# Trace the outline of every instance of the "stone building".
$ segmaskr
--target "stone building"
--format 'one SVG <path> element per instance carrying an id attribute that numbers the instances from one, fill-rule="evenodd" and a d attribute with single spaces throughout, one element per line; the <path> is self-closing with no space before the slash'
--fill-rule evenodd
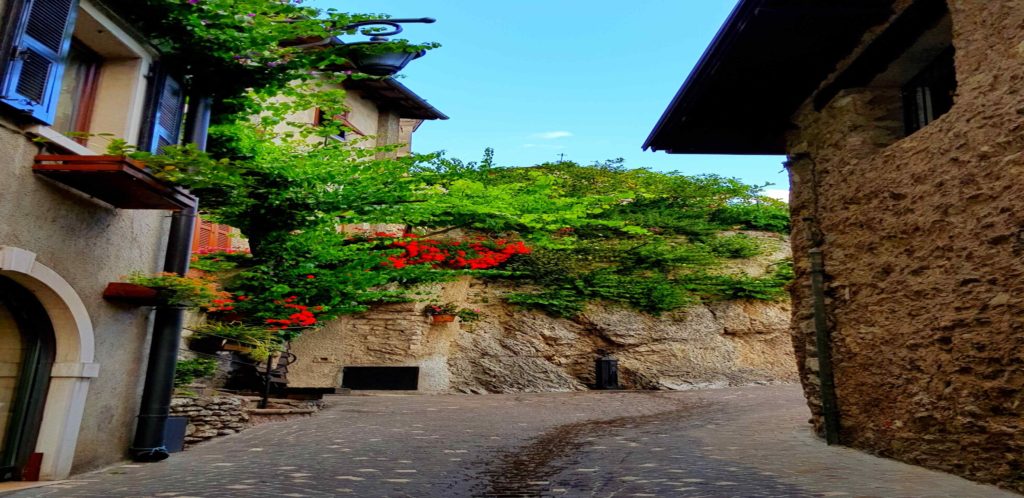
<path id="1" fill-rule="evenodd" d="M 824 401 L 837 406 L 839 442 L 871 452 L 1024 491 L 1024 280 L 1024 212 L 1017 204 L 1024 199 L 1024 136 L 1021 132 L 1024 109 L 1024 2 L 981 0 L 881 0 L 810 2 L 791 0 L 742 0 L 661 118 L 644 147 L 671 153 L 787 154 L 792 190 L 793 237 L 797 279 L 793 287 L 792 333 L 803 383 L 818 432 L 826 432 Z M 825 281 L 819 294 L 812 285 L 812 260 L 822 255 Z M 817 349 L 815 316 L 824 341 L 827 351 Z M 834 378 L 835 394 L 829 397 L 827 386 Z"/>
<path id="2" fill-rule="evenodd" d="M 447 120 L 448 116 L 439 111 L 420 96 L 394 78 L 347 80 L 344 85 L 347 111 L 341 116 L 325 116 L 321 109 L 313 108 L 289 115 L 288 122 L 317 125 L 326 119 L 340 120 L 346 129 L 340 134 L 330 139 L 352 142 L 357 147 L 398 146 L 395 150 L 385 153 L 401 157 L 411 154 L 413 135 L 426 120 Z M 227 225 L 213 223 L 198 216 L 193 243 L 193 251 L 234 251 L 248 249 L 248 244 L 239 231 Z M 287 125 L 281 125 L 281 131 L 288 130 Z"/>

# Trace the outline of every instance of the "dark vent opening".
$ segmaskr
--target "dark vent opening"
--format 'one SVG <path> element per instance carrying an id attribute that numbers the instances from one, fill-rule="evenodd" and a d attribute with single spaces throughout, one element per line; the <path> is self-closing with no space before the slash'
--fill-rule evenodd
<path id="1" fill-rule="evenodd" d="M 419 367 L 367 367 L 345 366 L 343 370 L 342 387 L 354 390 L 418 390 Z"/>

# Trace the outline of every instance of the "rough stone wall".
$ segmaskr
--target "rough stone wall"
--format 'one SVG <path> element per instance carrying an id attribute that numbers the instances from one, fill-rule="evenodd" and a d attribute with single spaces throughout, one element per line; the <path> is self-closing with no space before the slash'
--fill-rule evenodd
<path id="1" fill-rule="evenodd" d="M 95 333 L 95 362 L 100 365 L 99 376 L 90 382 L 72 472 L 78 473 L 114 463 L 125 458 L 135 426 L 145 369 L 150 309 L 115 305 L 102 300 L 105 285 L 133 271 L 154 272 L 160 271 L 167 229 L 166 212 L 117 210 L 41 179 L 32 173 L 33 157 L 40 151 L 14 122 L 0 118 L 0 244 L 35 252 L 39 262 L 54 270 L 72 286 L 87 308 Z"/>
<path id="2" fill-rule="evenodd" d="M 186 445 L 192 445 L 219 436 L 234 434 L 244 429 L 249 423 L 250 418 L 246 408 L 246 401 L 239 397 L 233 396 L 214 396 L 210 397 L 176 397 L 171 400 L 171 416 L 184 416 L 189 418 L 185 440 Z"/>
<path id="3" fill-rule="evenodd" d="M 464 279 L 434 289 L 436 302 L 449 302 L 481 310 L 484 318 L 474 323 L 431 324 L 422 314 L 423 303 L 380 306 L 363 315 L 342 318 L 293 342 L 292 351 L 300 360 L 288 369 L 289 387 L 339 387 L 344 366 L 420 366 L 420 391 L 488 393 L 584 390 L 594 379 L 594 360 L 599 349 L 615 354 L 619 360 L 621 384 L 626 388 L 677 389 L 795 380 L 795 365 L 789 332 L 789 302 L 775 303 L 738 301 L 714 303 L 656 317 L 619 307 L 593 304 L 576 320 L 553 318 L 542 313 L 514 308 L 504 304 L 503 294 L 520 290 L 503 283 Z M 770 264 L 789 257 L 788 244 L 776 235 L 752 234 L 765 239 L 772 251 L 756 260 L 739 261 L 733 270 L 761 275 Z"/>
<path id="4" fill-rule="evenodd" d="M 288 375 L 289 387 L 301 388 L 312 387 L 340 387 L 342 380 L 342 367 L 347 366 L 420 366 L 419 389 L 426 392 L 445 392 L 449 389 L 450 377 L 446 362 L 452 341 L 460 329 L 457 323 L 435 324 L 421 312 L 426 303 L 403 303 L 379 306 L 365 314 L 345 317 L 332 321 L 323 328 L 304 334 L 291 344 L 291 350 L 299 359 L 294 365 L 290 365 Z M 438 290 L 438 302 L 462 302 L 469 281 L 452 282 Z"/>
<path id="5" fill-rule="evenodd" d="M 794 342 L 805 387 L 819 430 L 820 424 L 807 252 L 816 239 L 824 253 L 827 276 L 827 296 L 843 444 L 1024 491 L 1024 287 L 1024 211 L 1019 207 L 1024 193 L 1024 5 L 1021 1 L 950 0 L 959 88 L 952 111 L 912 135 L 900 139 L 899 121 L 893 121 L 893 92 L 862 88 L 841 94 L 819 113 L 807 106 L 796 117 L 799 130 L 790 139 L 794 230 L 792 239 L 798 282 L 792 289 Z M 806 216 L 815 217 L 814 225 L 800 222 Z"/>
<path id="6" fill-rule="evenodd" d="M 585 390 L 594 380 L 594 362 L 600 350 L 613 354 L 619 361 L 619 382 L 626 389 L 687 389 L 795 380 L 795 365 L 788 331 L 789 303 L 733 301 L 701 305 L 657 317 L 618 307 L 592 303 L 577 320 L 556 319 L 539 312 L 515 309 L 502 304 L 499 296 L 512 290 L 504 285 L 474 282 L 468 296 L 469 304 L 482 310 L 486 317 L 479 322 L 462 325 L 449 359 L 453 391 L 475 393 Z"/>
<path id="7" fill-rule="evenodd" d="M 308 401 L 277 399 L 270 399 L 267 408 L 257 409 L 259 398 L 228 395 L 215 395 L 211 396 L 177 396 L 172 399 L 170 407 L 170 416 L 184 416 L 189 418 L 189 423 L 186 429 L 185 444 L 189 446 L 217 437 L 230 435 L 260 424 L 310 416 L 325 406 L 324 401 Z"/>

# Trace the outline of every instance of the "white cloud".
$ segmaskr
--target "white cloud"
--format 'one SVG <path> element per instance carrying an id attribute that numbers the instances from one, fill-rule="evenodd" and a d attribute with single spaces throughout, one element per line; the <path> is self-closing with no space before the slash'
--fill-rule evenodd
<path id="1" fill-rule="evenodd" d="M 790 190 L 786 189 L 767 189 L 763 191 L 763 195 L 786 202 L 789 202 Z"/>
<path id="2" fill-rule="evenodd" d="M 536 133 L 530 137 L 535 138 L 546 140 L 552 140 L 561 138 L 565 138 L 573 136 L 572 132 L 564 131 L 549 131 L 551 132 Z"/>
<path id="3" fill-rule="evenodd" d="M 561 145 L 549 144 L 540 144 L 528 143 L 521 146 L 524 148 L 529 148 L 552 149 L 564 149 L 565 147 Z"/>

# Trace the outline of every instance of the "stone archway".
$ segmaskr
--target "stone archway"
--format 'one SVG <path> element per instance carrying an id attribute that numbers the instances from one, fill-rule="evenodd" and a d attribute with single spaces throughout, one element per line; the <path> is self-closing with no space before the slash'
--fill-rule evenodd
<path id="1" fill-rule="evenodd" d="M 66 478 L 70 473 L 90 380 L 98 375 L 99 365 L 94 362 L 94 338 L 92 324 L 84 304 L 72 287 L 57 273 L 36 261 L 36 254 L 26 250 L 7 246 L 0 246 L 0 274 L 13 280 L 30 291 L 43 306 L 51 320 L 56 341 L 56 353 L 41 426 L 35 450 L 44 454 L 40 475 L 41 480 L 56 480 Z"/>

